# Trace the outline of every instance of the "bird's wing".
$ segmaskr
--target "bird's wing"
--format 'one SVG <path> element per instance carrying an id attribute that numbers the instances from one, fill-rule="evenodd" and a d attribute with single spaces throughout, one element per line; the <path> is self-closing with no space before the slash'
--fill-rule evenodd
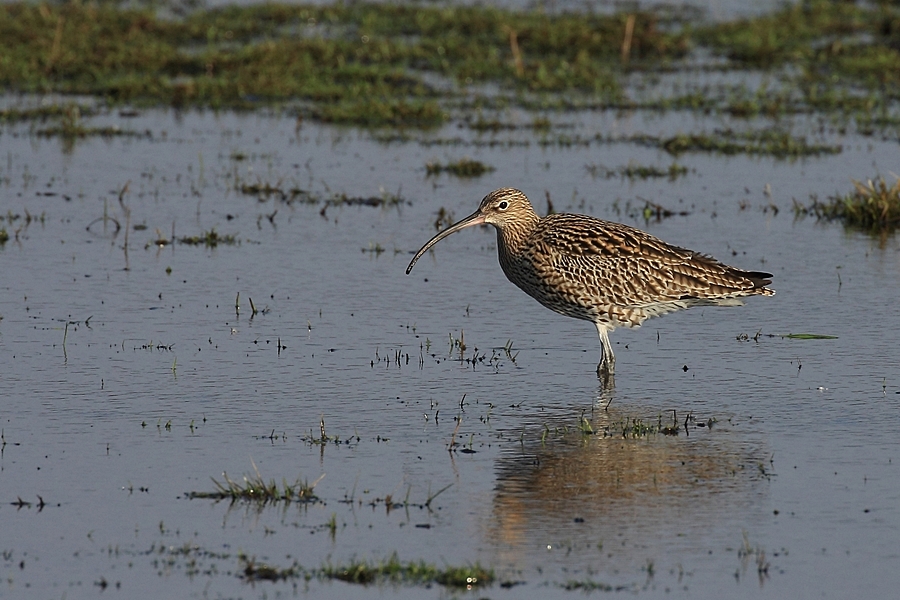
<path id="1" fill-rule="evenodd" d="M 660 259 L 670 261 L 689 260 L 695 256 L 702 256 L 690 250 L 671 245 L 643 231 L 623 224 L 606 221 L 582 215 L 566 214 L 557 214 L 544 218 L 536 230 L 535 235 L 558 252 L 573 256 L 597 256 L 607 258 L 639 257 L 647 260 Z"/>
<path id="2" fill-rule="evenodd" d="M 709 256 L 669 244 L 647 233 L 629 226 L 578 215 L 554 215 L 544 219 L 535 233 L 535 247 L 543 247 L 545 251 L 535 253 L 533 260 L 541 261 L 545 270 L 556 270 L 569 280 L 591 288 L 594 293 L 619 305 L 639 306 L 679 300 L 711 298 L 725 298 L 745 295 L 771 282 L 764 279 L 768 274 L 747 272 L 726 265 Z"/>

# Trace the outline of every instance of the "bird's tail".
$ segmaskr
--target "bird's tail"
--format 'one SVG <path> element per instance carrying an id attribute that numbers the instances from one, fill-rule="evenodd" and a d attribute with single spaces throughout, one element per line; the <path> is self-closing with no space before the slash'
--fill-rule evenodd
<path id="1" fill-rule="evenodd" d="M 773 275 L 771 273 L 756 271 L 746 271 L 734 268 L 731 274 L 748 280 L 752 283 L 752 289 L 748 293 L 769 296 L 775 295 L 775 291 L 766 287 L 771 284 Z"/>

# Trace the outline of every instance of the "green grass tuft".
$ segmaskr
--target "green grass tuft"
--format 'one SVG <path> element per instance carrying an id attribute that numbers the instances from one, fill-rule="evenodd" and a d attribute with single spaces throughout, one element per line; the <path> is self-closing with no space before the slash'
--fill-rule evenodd
<path id="1" fill-rule="evenodd" d="M 878 177 L 874 181 L 870 179 L 865 183 L 854 181 L 854 190 L 845 196 L 832 198 L 829 210 L 834 217 L 842 219 L 847 225 L 873 231 L 893 231 L 900 223 L 900 177 L 895 177 L 893 184 L 888 184 L 884 177 Z"/>
<path id="2" fill-rule="evenodd" d="M 376 563 L 355 560 L 346 565 L 326 566 L 321 569 L 319 575 L 326 579 L 334 579 L 357 584 L 367 585 L 379 582 L 401 583 L 415 585 L 426 585 L 433 582 L 450 588 L 471 588 L 490 584 L 495 579 L 493 570 L 482 567 L 477 563 L 471 566 L 441 568 L 423 561 L 401 562 L 395 552 L 387 561 Z"/>
<path id="3" fill-rule="evenodd" d="M 328 564 L 316 569 L 306 569 L 295 563 L 288 567 L 282 568 L 258 562 L 243 555 L 239 557 L 244 578 L 250 581 L 266 580 L 271 581 L 300 578 L 305 579 L 335 580 L 364 586 L 386 583 L 428 587 L 435 583 L 448 588 L 469 589 L 490 585 L 495 579 L 494 570 L 482 567 L 479 563 L 469 566 L 448 566 L 441 568 L 424 560 L 403 562 L 395 552 L 384 562 L 371 562 L 354 559 L 345 564 L 332 565 Z"/>
<path id="4" fill-rule="evenodd" d="M 853 180 L 854 190 L 844 196 L 834 196 L 823 202 L 814 197 L 809 207 L 795 201 L 794 211 L 796 215 L 811 214 L 821 219 L 832 220 L 841 220 L 846 226 L 863 230 L 874 234 L 893 233 L 900 224 L 900 177 L 895 176 L 895 181 L 891 184 L 880 176 L 874 180 L 870 179 L 864 182 Z"/>
<path id="5" fill-rule="evenodd" d="M 224 483 L 211 479 L 216 489 L 210 492 L 191 492 L 186 495 L 189 499 L 197 499 L 229 500 L 233 502 L 247 502 L 262 505 L 281 502 L 315 502 L 319 500 L 313 491 L 318 481 L 311 484 L 304 480 L 297 479 L 294 483 L 288 483 L 286 479 L 282 481 L 281 488 L 273 479 L 266 483 L 254 464 L 255 476 L 243 476 L 243 482 L 237 482 L 229 478 L 227 473 L 223 473 Z"/>

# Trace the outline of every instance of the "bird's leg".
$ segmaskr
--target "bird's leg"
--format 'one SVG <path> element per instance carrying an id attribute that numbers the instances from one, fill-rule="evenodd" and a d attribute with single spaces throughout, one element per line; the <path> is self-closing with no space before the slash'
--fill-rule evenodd
<path id="1" fill-rule="evenodd" d="M 595 323 L 600 339 L 602 353 L 600 362 L 597 368 L 598 374 L 604 377 L 610 376 L 614 374 L 615 360 L 614 354 L 609 340 L 607 328 L 603 324 Z"/>
<path id="2" fill-rule="evenodd" d="M 600 389 L 605 396 L 603 397 L 608 397 L 608 401 L 604 409 L 605 411 L 608 407 L 608 405 L 612 398 L 612 394 L 615 389 L 615 377 L 613 373 L 606 368 L 606 362 L 599 364 L 597 368 L 597 375 L 600 382 Z"/>

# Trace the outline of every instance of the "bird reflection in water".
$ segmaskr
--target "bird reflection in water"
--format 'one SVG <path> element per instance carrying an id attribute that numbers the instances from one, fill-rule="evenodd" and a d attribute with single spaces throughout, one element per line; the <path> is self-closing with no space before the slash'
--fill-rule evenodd
<path id="1" fill-rule="evenodd" d="M 725 524 L 736 521 L 728 533 L 739 532 L 748 520 L 760 519 L 768 492 L 767 473 L 761 466 L 769 460 L 769 452 L 762 441 L 740 433 L 729 423 L 698 426 L 699 420 L 688 424 L 672 422 L 672 412 L 659 423 L 657 409 L 619 402 L 604 410 L 599 402 L 580 425 L 572 416 L 560 417 L 526 433 L 521 444 L 511 445 L 498 462 L 492 508 L 483 529 L 501 564 L 516 565 L 548 561 L 547 549 L 564 542 L 568 547 L 564 568 L 575 569 L 582 560 L 584 567 L 614 573 L 637 572 L 649 559 L 692 550 L 704 553 Z"/>

